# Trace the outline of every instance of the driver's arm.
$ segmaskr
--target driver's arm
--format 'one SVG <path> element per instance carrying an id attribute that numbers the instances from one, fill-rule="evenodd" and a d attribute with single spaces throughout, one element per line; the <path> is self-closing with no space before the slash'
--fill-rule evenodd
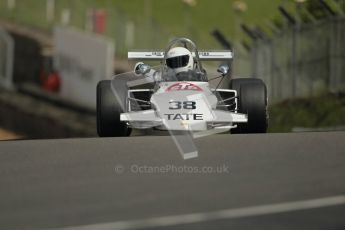
<path id="1" fill-rule="evenodd" d="M 147 78 L 149 78 L 153 81 L 160 81 L 160 76 L 159 71 L 153 70 L 155 69 L 150 69 L 150 71 L 149 72 L 144 74 L 140 74 L 140 70 L 139 72 L 141 65 L 145 64 L 143 62 L 139 62 L 135 64 L 134 71 L 136 75 L 141 75 Z"/>

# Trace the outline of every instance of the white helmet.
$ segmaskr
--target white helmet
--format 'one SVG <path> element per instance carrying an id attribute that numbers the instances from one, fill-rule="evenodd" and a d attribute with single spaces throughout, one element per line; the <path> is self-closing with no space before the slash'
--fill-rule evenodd
<path id="1" fill-rule="evenodd" d="M 165 62 L 166 62 L 167 67 L 171 68 L 175 73 L 176 74 L 180 73 L 181 72 L 186 72 L 193 69 L 193 63 L 194 63 L 193 59 L 192 54 L 188 49 L 181 47 L 174 47 L 168 51 Z"/>

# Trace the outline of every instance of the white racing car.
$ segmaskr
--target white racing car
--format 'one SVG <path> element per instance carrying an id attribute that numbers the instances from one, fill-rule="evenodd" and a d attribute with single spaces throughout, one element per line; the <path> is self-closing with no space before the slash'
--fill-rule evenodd
<path id="1" fill-rule="evenodd" d="M 250 78 L 230 79 L 229 89 L 220 89 L 209 84 L 211 80 L 228 77 L 229 67 L 222 63 L 217 70 L 218 76 L 211 79 L 202 66 L 202 61 L 220 61 L 227 62 L 232 59 L 232 52 L 227 50 L 223 51 L 198 51 L 197 47 L 190 39 L 180 38 L 171 42 L 165 51 L 135 52 L 129 52 L 127 57 L 131 60 L 150 61 L 160 61 L 160 66 L 154 68 L 141 62 L 137 63 L 134 72 L 116 75 L 113 80 L 105 80 L 98 83 L 97 90 L 97 127 L 99 136 L 104 137 L 125 136 L 130 135 L 132 129 L 152 129 L 174 131 L 174 132 L 187 131 L 193 135 L 204 132 L 215 131 L 238 133 L 266 133 L 268 120 L 267 111 L 267 93 L 265 84 L 260 79 Z"/>

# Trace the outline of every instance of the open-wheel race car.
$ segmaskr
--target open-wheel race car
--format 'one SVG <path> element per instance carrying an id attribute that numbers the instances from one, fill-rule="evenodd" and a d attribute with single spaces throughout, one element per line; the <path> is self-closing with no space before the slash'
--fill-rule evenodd
<path id="1" fill-rule="evenodd" d="M 229 89 L 221 89 L 217 87 L 212 87 L 209 81 L 229 77 L 229 65 L 221 64 L 217 70 L 218 76 L 212 79 L 202 66 L 202 61 L 218 61 L 227 62 L 232 59 L 233 54 L 230 50 L 212 51 L 198 51 L 197 47 L 190 39 L 180 38 L 172 41 L 164 51 L 141 51 L 128 53 L 128 60 L 153 61 L 160 61 L 160 65 L 155 68 L 141 62 L 137 63 L 133 72 L 116 75 L 113 79 L 100 81 L 97 87 L 97 130 L 100 137 L 129 136 L 132 129 L 147 129 L 185 131 L 196 133 L 212 130 L 235 133 L 265 133 L 267 129 L 268 118 L 267 111 L 267 92 L 265 84 L 259 79 L 253 78 L 244 78 L 230 79 Z"/>

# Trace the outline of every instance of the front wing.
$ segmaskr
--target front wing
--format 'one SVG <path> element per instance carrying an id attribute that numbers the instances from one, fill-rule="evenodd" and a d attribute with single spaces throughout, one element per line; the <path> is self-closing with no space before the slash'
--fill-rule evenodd
<path id="1" fill-rule="evenodd" d="M 196 121 L 192 120 L 187 120 L 188 116 L 183 117 L 179 116 L 178 118 L 174 117 L 173 116 L 173 120 L 169 120 L 165 115 L 161 115 L 151 108 L 150 110 L 136 111 L 121 114 L 120 120 L 128 123 L 133 128 L 143 129 L 148 128 L 159 127 L 162 129 L 170 130 L 193 131 L 202 131 L 212 129 L 229 129 L 235 127 L 235 123 L 246 123 L 248 119 L 246 114 L 236 113 L 226 111 L 222 110 L 212 110 L 212 117 L 205 120 L 200 120 Z"/>

